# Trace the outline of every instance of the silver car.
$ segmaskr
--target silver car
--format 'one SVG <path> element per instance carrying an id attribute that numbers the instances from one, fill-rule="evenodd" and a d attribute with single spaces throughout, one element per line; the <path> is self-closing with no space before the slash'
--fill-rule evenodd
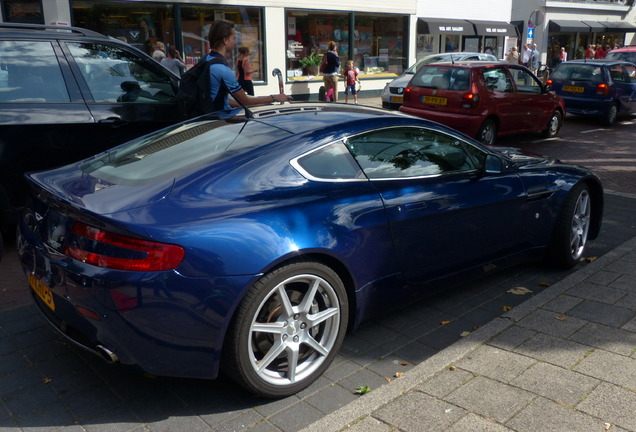
<path id="1" fill-rule="evenodd" d="M 392 81 L 387 83 L 381 94 L 382 104 L 383 108 L 398 109 L 402 105 L 403 99 L 403 93 L 408 84 L 413 76 L 421 66 L 426 64 L 453 61 L 497 61 L 498 59 L 492 54 L 472 52 L 451 52 L 447 53 L 441 53 L 429 55 L 421 59 L 406 70 L 403 74 Z"/>

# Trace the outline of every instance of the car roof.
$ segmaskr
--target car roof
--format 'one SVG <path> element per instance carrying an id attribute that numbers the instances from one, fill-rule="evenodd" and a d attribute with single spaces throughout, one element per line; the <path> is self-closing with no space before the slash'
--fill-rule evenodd
<path id="1" fill-rule="evenodd" d="M 618 48 L 612 49 L 610 52 L 610 53 L 615 52 L 636 52 L 636 45 L 631 45 L 633 46 L 629 46 Z"/>
<path id="2" fill-rule="evenodd" d="M 425 66 L 437 67 L 442 66 L 448 66 L 474 68 L 478 68 L 490 66 L 503 65 L 512 65 L 508 62 L 502 61 L 464 61 L 461 60 L 452 62 L 448 61 L 432 63 L 427 65 L 422 65 Z"/>
<path id="3" fill-rule="evenodd" d="M 104 39 L 112 41 L 117 41 L 117 39 L 112 38 L 91 30 L 77 27 L 58 26 L 34 24 L 8 23 L 0 23 L 0 37 L 7 38 L 19 37 L 25 39 L 76 39 L 80 38 L 93 39 Z"/>
<path id="4" fill-rule="evenodd" d="M 561 64 L 566 65 L 572 65 L 570 64 L 578 65 L 587 64 L 597 66 L 606 66 L 616 64 L 629 63 L 623 60 L 599 59 L 577 59 L 573 60 L 561 63 Z"/>

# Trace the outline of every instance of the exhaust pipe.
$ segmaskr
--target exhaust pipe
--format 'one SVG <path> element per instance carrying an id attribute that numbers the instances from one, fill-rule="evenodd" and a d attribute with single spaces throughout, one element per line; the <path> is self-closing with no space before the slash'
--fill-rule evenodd
<path id="1" fill-rule="evenodd" d="M 118 356 L 107 348 L 102 345 L 97 345 L 95 349 L 102 359 L 103 358 L 107 363 L 112 364 L 113 364 L 119 361 Z"/>

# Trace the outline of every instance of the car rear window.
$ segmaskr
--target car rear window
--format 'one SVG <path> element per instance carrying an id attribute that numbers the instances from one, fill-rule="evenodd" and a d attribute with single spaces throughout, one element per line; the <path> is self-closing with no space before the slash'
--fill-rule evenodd
<path id="1" fill-rule="evenodd" d="M 411 85 L 421 87 L 443 90 L 450 90 L 465 91 L 469 89 L 470 85 L 470 69 L 457 67 L 428 65 L 420 69 L 411 81 Z"/>
<path id="2" fill-rule="evenodd" d="M 599 83 L 603 82 L 602 69 L 600 66 L 588 64 L 561 63 L 553 73 L 550 78 L 554 80 L 588 81 L 594 83 Z"/>
<path id="3" fill-rule="evenodd" d="M 164 178 L 174 177 L 182 173 L 192 172 L 204 166 L 229 158 L 278 139 L 289 136 L 289 132 L 255 121 L 207 119 L 177 125 L 131 141 L 88 161 L 81 167 L 82 171 L 95 177 L 115 184 L 138 185 Z"/>

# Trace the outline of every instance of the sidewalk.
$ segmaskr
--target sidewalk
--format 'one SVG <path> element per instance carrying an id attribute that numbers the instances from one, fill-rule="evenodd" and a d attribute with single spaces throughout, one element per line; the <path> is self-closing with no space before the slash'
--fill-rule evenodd
<path id="1" fill-rule="evenodd" d="M 356 432 L 412 431 L 453 432 L 490 431 L 542 432 L 636 431 L 636 241 L 635 237 L 435 355 L 376 391 L 372 391 L 305 428 L 303 432 L 345 431 Z"/>

